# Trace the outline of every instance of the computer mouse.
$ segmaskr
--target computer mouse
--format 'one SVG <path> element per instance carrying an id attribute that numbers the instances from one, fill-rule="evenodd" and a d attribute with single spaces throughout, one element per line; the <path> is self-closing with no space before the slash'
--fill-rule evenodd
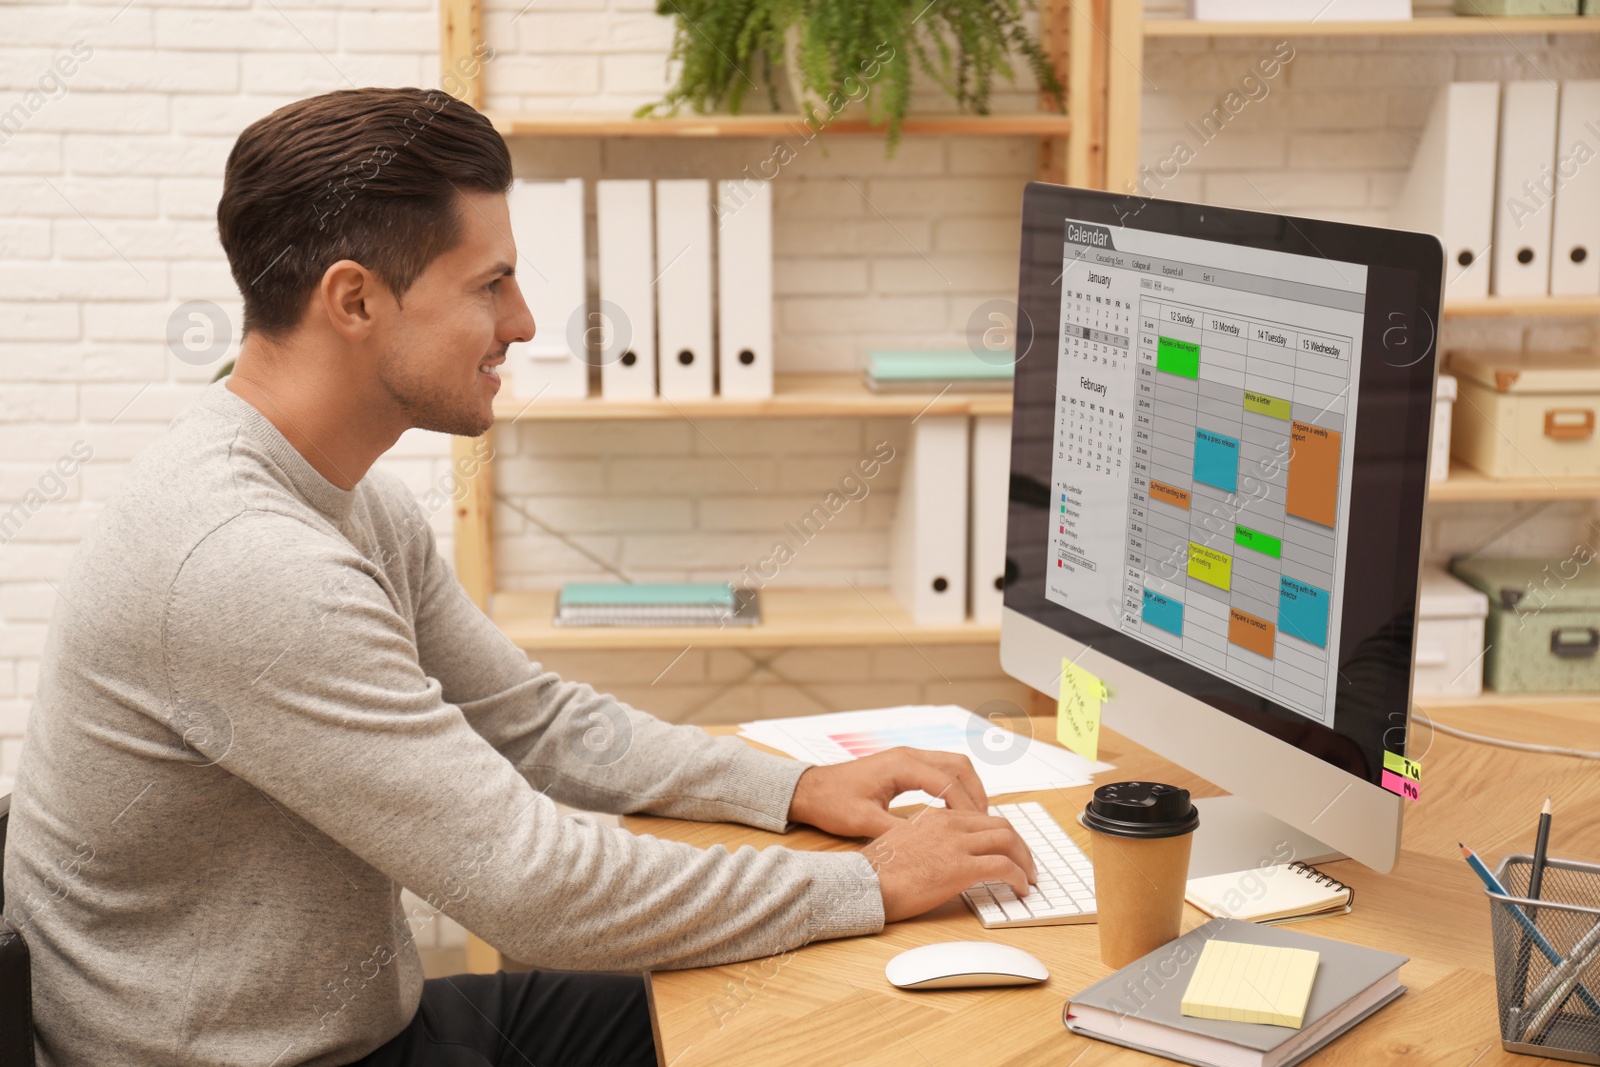
<path id="1" fill-rule="evenodd" d="M 1031 984 L 1045 980 L 1050 976 L 1044 965 L 1031 954 L 1011 946 L 989 942 L 960 941 L 930 944 L 909 950 L 898 955 L 887 964 L 885 971 L 888 981 L 896 987 L 915 990 Z"/>

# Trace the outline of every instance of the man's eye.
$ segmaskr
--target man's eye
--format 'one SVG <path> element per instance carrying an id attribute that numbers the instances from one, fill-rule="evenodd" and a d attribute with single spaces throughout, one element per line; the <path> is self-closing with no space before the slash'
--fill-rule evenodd
<path id="1" fill-rule="evenodd" d="M 503 279 L 501 278 L 496 278 L 482 288 L 488 291 L 492 291 L 497 286 L 498 286 Z"/>

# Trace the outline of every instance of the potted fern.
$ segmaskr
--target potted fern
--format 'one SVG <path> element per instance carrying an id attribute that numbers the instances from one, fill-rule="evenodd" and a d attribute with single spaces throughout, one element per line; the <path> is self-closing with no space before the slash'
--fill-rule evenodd
<path id="1" fill-rule="evenodd" d="M 1022 18 L 1030 0 L 657 0 L 657 13 L 675 19 L 675 35 L 669 61 L 680 61 L 679 75 L 662 100 L 639 108 L 636 117 L 676 113 L 686 105 L 702 115 L 722 108 L 739 115 L 751 90 L 764 90 L 772 111 L 800 110 L 814 130 L 823 130 L 845 107 L 860 106 L 869 120 L 886 126 L 887 154 L 894 154 L 908 105 L 914 66 L 921 69 L 963 109 L 987 115 L 991 91 L 997 76 L 1015 82 L 1014 62 L 1025 62 L 1041 89 L 1064 111 L 1064 93 L 1052 63 Z M 780 99 L 785 88 L 792 101 Z"/>

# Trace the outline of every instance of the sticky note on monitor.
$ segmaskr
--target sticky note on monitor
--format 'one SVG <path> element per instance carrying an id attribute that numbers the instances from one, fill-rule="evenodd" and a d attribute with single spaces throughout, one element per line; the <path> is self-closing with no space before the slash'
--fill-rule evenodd
<path id="1" fill-rule="evenodd" d="M 1297 1029 L 1301 1028 L 1319 962 L 1319 952 L 1307 950 L 1213 940 L 1206 942 L 1180 1006 L 1182 1015 L 1209 1019 L 1277 1025 Z"/>
<path id="2" fill-rule="evenodd" d="M 1098 677 L 1069 660 L 1063 659 L 1060 693 L 1058 698 L 1057 739 L 1064 746 L 1091 761 L 1098 760 L 1098 739 L 1101 717 L 1101 703 L 1107 694 L 1103 683 Z"/>

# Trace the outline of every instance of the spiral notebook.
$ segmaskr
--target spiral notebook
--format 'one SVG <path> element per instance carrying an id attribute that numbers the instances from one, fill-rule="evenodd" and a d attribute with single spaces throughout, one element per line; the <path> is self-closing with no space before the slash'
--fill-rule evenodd
<path id="1" fill-rule="evenodd" d="M 1276 923 L 1349 912 L 1353 906 L 1354 889 L 1301 861 L 1189 880 L 1187 884 L 1186 901 L 1208 915 L 1217 918 L 1231 918 L 1260 923 Z"/>

